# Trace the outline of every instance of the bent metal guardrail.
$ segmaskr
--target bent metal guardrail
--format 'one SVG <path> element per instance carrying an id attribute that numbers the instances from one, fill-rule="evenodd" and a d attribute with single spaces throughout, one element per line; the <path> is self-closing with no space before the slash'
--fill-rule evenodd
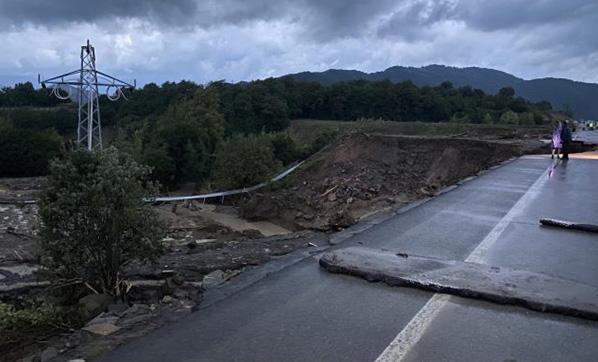
<path id="1" fill-rule="evenodd" d="M 270 184 L 281 180 L 290 174 L 303 164 L 305 162 L 302 161 L 277 175 L 270 180 L 250 187 L 239 189 L 217 192 L 196 195 L 182 196 L 166 196 L 143 199 L 147 202 L 168 202 L 177 201 L 200 200 L 204 200 L 214 198 L 224 198 L 225 196 L 229 196 L 251 192 L 264 187 Z"/>
<path id="2" fill-rule="evenodd" d="M 226 196 L 248 193 L 264 187 L 270 184 L 281 180 L 293 172 L 306 161 L 302 161 L 277 175 L 270 180 L 251 187 L 239 189 L 217 192 L 196 195 L 182 196 L 164 196 L 152 198 L 146 198 L 142 201 L 149 202 L 170 202 L 175 201 L 198 200 L 204 200 L 218 197 L 223 198 Z M 0 200 L 0 204 L 36 204 L 37 200 L 2 199 L 1 199 Z"/>

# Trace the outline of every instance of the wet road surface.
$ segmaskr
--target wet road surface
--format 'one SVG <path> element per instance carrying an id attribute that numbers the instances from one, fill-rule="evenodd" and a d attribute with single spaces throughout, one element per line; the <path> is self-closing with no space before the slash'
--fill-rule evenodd
<path id="1" fill-rule="evenodd" d="M 343 275 L 330 274 L 319 267 L 315 257 L 310 257 L 281 271 L 272 274 L 243 291 L 190 315 L 186 320 L 161 328 L 102 357 L 102 361 L 247 361 L 255 360 L 314 361 L 374 361 L 380 356 L 415 361 L 425 360 L 494 361 L 517 360 L 557 361 L 570 360 L 595 360 L 598 355 L 598 323 L 579 319 L 530 311 L 519 307 L 504 306 L 405 288 L 394 288 Z M 558 165 L 549 177 L 550 159 L 545 156 L 525 156 L 462 184 L 457 188 L 350 238 L 335 247 L 360 245 L 446 259 L 465 260 L 550 274 L 598 287 L 598 237 L 594 234 L 538 226 L 538 219 L 548 217 L 586 223 L 598 223 L 598 160 L 573 160 Z"/>

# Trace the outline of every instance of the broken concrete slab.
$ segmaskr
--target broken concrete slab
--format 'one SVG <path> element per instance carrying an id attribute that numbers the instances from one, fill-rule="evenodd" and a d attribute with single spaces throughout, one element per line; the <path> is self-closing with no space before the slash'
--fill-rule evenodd
<path id="1" fill-rule="evenodd" d="M 209 289 L 217 286 L 223 284 L 226 280 L 224 271 L 220 270 L 215 270 L 204 276 L 202 283 L 203 288 L 205 289 Z"/>
<path id="2" fill-rule="evenodd" d="M 547 226 L 551 226 L 558 227 L 575 230 L 591 232 L 598 232 L 598 225 L 574 223 L 575 222 L 553 219 L 548 218 L 539 219 L 541 224 Z"/>
<path id="3" fill-rule="evenodd" d="M 555 313 L 587 319 L 598 320 L 598 288 L 549 275 L 514 269 L 457 261 L 450 261 L 379 250 L 361 247 L 350 247 L 325 253 L 319 260 L 320 265 L 331 272 L 359 276 L 369 281 L 382 281 L 389 285 L 412 287 L 470 298 L 481 299 L 501 304 L 509 304 L 521 306 L 537 311 Z"/>
<path id="4" fill-rule="evenodd" d="M 105 336 L 112 334 L 117 331 L 121 329 L 121 327 L 114 325 L 116 324 L 110 323 L 95 323 L 97 324 L 88 325 L 82 328 L 82 330 L 87 331 L 94 334 Z"/>

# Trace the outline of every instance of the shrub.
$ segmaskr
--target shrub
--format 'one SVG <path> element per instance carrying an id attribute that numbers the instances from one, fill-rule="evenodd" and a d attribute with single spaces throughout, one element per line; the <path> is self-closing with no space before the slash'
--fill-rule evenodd
<path id="1" fill-rule="evenodd" d="M 270 135 L 270 137 L 274 158 L 279 161 L 284 165 L 287 165 L 293 162 L 298 160 L 300 158 L 300 154 L 297 148 L 297 145 L 289 135 L 285 133 L 275 133 Z"/>
<path id="2" fill-rule="evenodd" d="M 317 136 L 317 137 L 312 143 L 309 148 L 308 153 L 309 155 L 313 154 L 317 152 L 321 149 L 334 141 L 338 136 L 338 132 L 332 131 L 327 131 L 323 133 Z"/>
<path id="3" fill-rule="evenodd" d="M 517 125 L 519 122 L 519 116 L 514 112 L 509 110 L 503 113 L 500 118 L 500 123 L 502 124 L 506 124 Z"/>
<path id="4" fill-rule="evenodd" d="M 2 337 L 0 340 L 0 353 L 2 353 L 2 360 L 12 360 L 9 351 L 16 351 L 22 346 L 34 342 L 38 340 L 47 338 L 48 333 L 52 333 L 58 330 L 66 330 L 71 328 L 80 326 L 80 322 L 79 315 L 73 307 L 62 308 L 58 309 L 50 305 L 43 303 L 36 302 L 30 304 L 25 307 L 17 308 L 11 304 L 0 303 L 0 334 Z"/>
<path id="5" fill-rule="evenodd" d="M 12 305 L 3 303 L 0 303 L 0 331 L 5 332 L 13 330 L 18 330 L 35 328 L 54 327 L 57 325 L 69 325 L 71 321 L 68 316 L 51 306 L 44 304 L 35 305 L 27 308 L 17 309 Z"/>
<path id="6" fill-rule="evenodd" d="M 235 188 L 248 187 L 264 181 L 268 180 L 280 166 L 280 162 L 275 159 L 270 138 L 263 135 L 251 135 L 243 137 L 234 137 L 221 145 L 216 154 L 214 177 L 215 182 L 219 187 L 226 188 Z"/>
<path id="7" fill-rule="evenodd" d="M 155 194 L 158 187 L 148 180 L 149 168 L 138 164 L 127 154 L 119 153 L 116 148 L 112 147 L 94 154 L 79 149 L 68 153 L 64 160 L 51 162 L 47 188 L 42 195 L 40 202 L 40 213 L 43 224 L 40 245 L 44 262 L 61 277 L 78 278 L 105 293 L 119 293 L 120 274 L 123 266 L 134 259 L 153 261 L 160 255 L 162 230 L 155 211 L 142 200 Z"/>
<path id="8" fill-rule="evenodd" d="M 60 155 L 63 150 L 63 142 L 61 137 L 53 131 L 37 131 L 31 130 L 15 129 L 6 125 L 1 127 L 0 138 L 0 177 L 20 177 L 46 175 L 48 166 L 50 160 Z"/>

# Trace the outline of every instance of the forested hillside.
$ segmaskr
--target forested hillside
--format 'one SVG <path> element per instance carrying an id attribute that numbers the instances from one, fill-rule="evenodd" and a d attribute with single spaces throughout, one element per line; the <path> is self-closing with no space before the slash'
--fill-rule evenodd
<path id="1" fill-rule="evenodd" d="M 495 94 L 503 87 L 512 87 L 518 95 L 535 102 L 544 101 L 550 102 L 555 109 L 572 111 L 575 117 L 594 119 L 598 118 L 598 84 L 577 82 L 566 79 L 548 78 L 525 80 L 504 72 L 492 69 L 474 67 L 460 68 L 437 65 L 431 65 L 419 68 L 395 66 L 380 72 L 366 73 L 353 70 L 329 70 L 322 72 L 305 72 L 287 75 L 295 80 L 306 81 L 314 81 L 327 86 L 339 82 L 359 80 L 388 80 L 394 83 L 410 81 L 419 86 L 436 86 L 448 81 L 452 83 L 457 87 L 468 86 L 481 89 L 486 93 Z"/>
<path id="2" fill-rule="evenodd" d="M 316 144 L 299 147 L 285 133 L 292 119 L 323 119 L 347 121 L 361 119 L 379 119 L 402 122 L 409 121 L 502 124 L 528 126 L 548 124 L 556 117 L 548 102 L 532 103 L 516 95 L 512 88 L 503 88 L 494 96 L 469 87 L 454 87 L 449 81 L 435 87 L 417 87 L 412 82 L 393 83 L 389 81 L 354 81 L 337 83 L 327 86 L 314 82 L 302 82 L 287 78 L 272 78 L 246 83 L 215 82 L 205 86 L 185 81 L 177 83 L 149 84 L 128 94 L 128 99 L 110 103 L 104 95 L 100 98 L 102 122 L 108 142 L 131 154 L 139 161 L 154 167 L 153 175 L 166 186 L 175 187 L 185 182 L 211 183 L 220 187 L 239 185 L 238 177 L 223 170 L 231 164 L 252 169 L 263 163 L 271 171 L 316 151 L 323 143 L 318 139 Z M 0 93 L 0 169 L 3 177 L 45 174 L 48 160 L 61 152 L 64 140 L 72 140 L 76 123 L 76 108 L 74 104 L 59 102 L 44 89 L 34 89 L 30 83 L 2 89 Z M 269 175 L 268 170 L 262 170 L 243 182 L 248 183 L 260 181 Z M 249 159 L 264 162 L 251 163 Z"/>

